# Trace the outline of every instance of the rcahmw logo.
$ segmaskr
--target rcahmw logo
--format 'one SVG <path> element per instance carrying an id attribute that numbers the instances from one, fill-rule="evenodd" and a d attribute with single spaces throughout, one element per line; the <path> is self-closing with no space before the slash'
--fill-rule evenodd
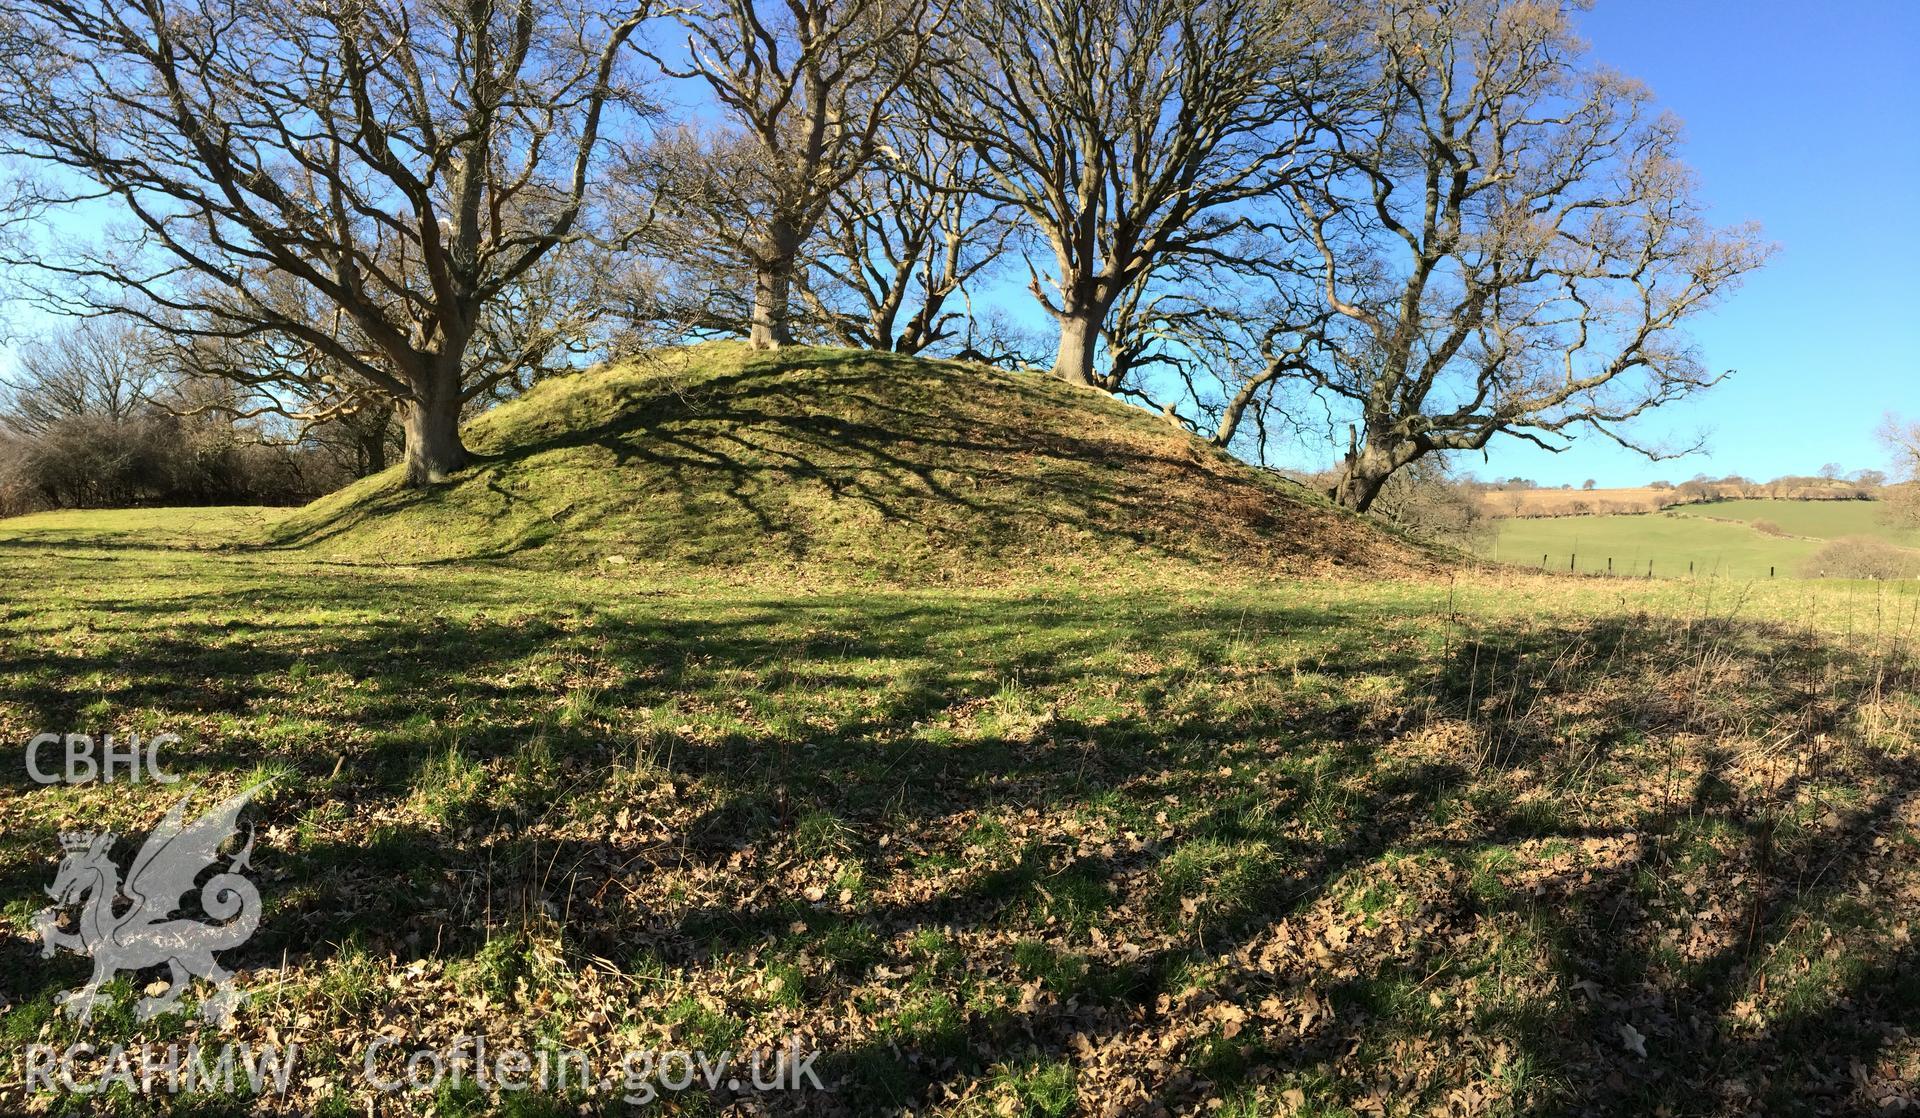
<path id="1" fill-rule="evenodd" d="M 243 945 L 258 926 L 262 903 L 254 884 L 245 877 L 254 843 L 252 832 L 236 854 L 223 857 L 219 848 L 237 835 L 241 810 L 266 785 L 263 781 L 233 796 L 191 822 L 185 822 L 189 796 L 183 796 L 153 830 L 123 875 L 111 852 L 116 836 L 110 832 L 69 832 L 59 836 L 65 854 L 48 893 L 56 903 L 38 912 L 34 923 L 46 958 L 63 948 L 91 958 L 94 970 L 85 984 L 58 997 L 61 1008 L 84 1023 L 95 1009 L 113 1002 L 104 987 L 121 971 L 136 972 L 165 965 L 170 973 L 164 993 L 139 1000 L 136 1014 L 142 1021 L 176 1009 L 194 976 L 214 983 L 214 991 L 201 1002 L 202 1017 L 223 1024 L 245 997 L 233 987 L 233 975 L 216 961 L 215 953 Z M 175 916 L 197 885 L 199 905 L 210 921 Z M 78 908 L 71 930 L 62 929 L 62 915 Z"/>
<path id="2" fill-rule="evenodd" d="M 85 1042 L 58 1048 L 44 1044 L 29 1045 L 24 1054 L 23 1084 L 27 1091 L 65 1092 L 78 1095 L 118 1093 L 235 1093 L 243 1086 L 256 1096 L 270 1092 L 285 1096 L 300 1053 L 297 1044 L 256 1049 L 244 1043 L 226 1044 L 212 1050 L 176 1044 L 128 1047 L 118 1044 L 103 1048 Z"/>
<path id="3" fill-rule="evenodd" d="M 145 778 L 164 784 L 176 783 L 180 777 L 162 772 L 159 759 L 160 747 L 177 745 L 181 739 L 171 734 L 161 734 L 144 740 L 138 735 L 104 735 L 96 740 L 93 735 L 77 733 L 61 734 L 47 732 L 35 735 L 27 742 L 25 759 L 28 777 L 37 784 L 79 784 L 97 779 L 112 783 L 120 773 L 128 782 L 139 783 Z M 61 764 L 58 769 L 43 767 L 53 749 L 60 749 Z"/>

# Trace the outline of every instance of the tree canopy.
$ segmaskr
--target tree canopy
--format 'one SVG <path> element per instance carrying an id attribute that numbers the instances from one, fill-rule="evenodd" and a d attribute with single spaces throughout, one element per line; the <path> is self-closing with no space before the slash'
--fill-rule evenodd
<path id="1" fill-rule="evenodd" d="M 1274 439 L 1325 439 L 1336 500 L 1365 511 L 1396 470 L 1508 436 L 1556 450 L 1584 431 L 1660 456 L 1633 434 L 1633 419 L 1720 382 L 1684 329 L 1768 257 L 1757 229 L 1709 223 L 1681 154 L 1681 128 L 1640 84 L 1589 62 L 1567 5 L 1547 0 L 1083 0 L 716 0 L 656 9 L 593 0 L 374 0 L 323 6 L 272 0 L 188 0 L 188 4 L 0 1 L 0 154 L 16 171 L 3 259 L 42 308 L 132 320 L 169 367 L 244 389 L 234 408 L 317 426 L 354 416 L 398 415 L 409 483 L 428 485 L 466 466 L 461 417 L 547 373 L 630 347 L 735 333 L 763 348 L 810 341 L 1050 367 L 1055 376 L 1140 403 L 1216 444 L 1258 458 Z M 1023 301 L 1048 325 L 1038 337 L 1017 319 Z"/>

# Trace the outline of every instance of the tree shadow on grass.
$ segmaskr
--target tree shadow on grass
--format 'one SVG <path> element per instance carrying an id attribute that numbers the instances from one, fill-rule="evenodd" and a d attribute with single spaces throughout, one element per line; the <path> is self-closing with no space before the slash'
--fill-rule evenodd
<path id="1" fill-rule="evenodd" d="M 1905 870 L 1880 841 L 1910 841 L 1913 766 L 1857 733 L 1867 703 L 1912 684 L 1912 665 L 1763 624 L 1617 618 L 1433 638 L 1433 619 L 1321 605 L 1139 594 L 1113 601 L 903 595 L 528 605 L 484 578 L 422 605 L 405 582 L 339 577 L 194 596 L 192 622 L 134 603 L 101 618 L 97 643 L 8 649 L 9 703 L 41 719 L 77 712 L 57 683 L 114 663 L 88 700 L 167 721 L 237 718 L 237 731 L 198 738 L 186 756 L 215 770 L 246 761 L 246 739 L 296 718 L 337 722 L 336 732 L 259 749 L 300 777 L 262 814 L 290 838 L 259 861 L 274 868 L 275 917 L 231 962 L 326 965 L 350 941 L 379 958 L 472 960 L 516 916 L 550 919 L 570 958 L 663 968 L 697 992 L 770 959 L 805 974 L 799 1022 L 818 1012 L 865 1021 L 823 1041 L 835 1092 L 773 1104 L 857 1113 L 1009 1086 L 1025 1066 L 1073 1068 L 1084 1093 L 1139 1112 L 1298 1086 L 1351 1106 L 1372 1090 L 1433 1104 L 1463 1085 L 1508 1084 L 1528 1113 L 1737 1112 L 1737 1097 L 1817 1111 L 1858 1100 L 1853 1060 L 1870 1066 L 1913 1015 L 1911 950 L 1848 900 Z M 1459 1035 L 1502 1046 L 1509 1075 L 1445 1064 L 1422 1082 L 1404 1045 Z M 294 619 L 302 590 L 354 604 L 352 624 Z M 832 863 L 856 887 L 810 899 L 798 890 L 811 866 Z M 1826 976 L 1776 1006 L 1758 980 L 1799 982 L 1817 966 Z M 34 881 L 34 858 L 10 840 L 3 880 Z M 7 996 L 39 1005 L 59 984 L 28 977 Z M 285 623 L 229 629 L 228 620 L 285 610 Z M 1819 933 L 1837 927 L 1848 952 L 1830 959 Z M 1558 842 L 1581 854 L 1559 868 L 1545 852 Z M 1751 999 L 1768 1007 L 1751 1027 L 1735 1008 Z M 1644 1058 L 1623 1042 L 1625 1024 L 1645 1039 Z M 1250 1022 L 1229 1031 L 1220 1005 Z"/>

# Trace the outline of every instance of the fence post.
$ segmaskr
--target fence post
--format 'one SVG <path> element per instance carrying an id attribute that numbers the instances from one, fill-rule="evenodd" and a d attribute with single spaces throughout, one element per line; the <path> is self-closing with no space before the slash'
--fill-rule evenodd
<path id="1" fill-rule="evenodd" d="M 1614 572 L 1614 562 L 1612 557 L 1608 557 L 1608 574 L 1611 576 Z"/>

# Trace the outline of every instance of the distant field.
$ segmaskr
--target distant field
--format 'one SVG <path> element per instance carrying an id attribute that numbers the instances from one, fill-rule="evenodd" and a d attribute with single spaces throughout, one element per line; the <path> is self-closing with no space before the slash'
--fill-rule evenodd
<path id="1" fill-rule="evenodd" d="M 1518 518 L 1645 513 L 1659 511 L 1670 506 L 1685 507 L 1681 494 L 1673 488 L 1632 487 L 1585 490 L 1559 489 L 1511 489 L 1484 492 L 1482 500 L 1486 514 L 1498 518 Z M 1792 493 L 1780 495 L 1791 499 L 1714 500 L 1711 507 L 1729 509 L 1744 506 L 1764 508 L 1819 506 L 1855 510 L 1838 516 L 1849 523 L 1853 518 L 1874 519 L 1866 510 L 1878 509 L 1876 502 L 1829 496 L 1803 496 Z M 1816 513 L 1811 521 L 1825 524 Z M 1859 534 L 1850 530 L 1843 534 Z"/>
<path id="2" fill-rule="evenodd" d="M 1870 536 L 1905 546 L 1920 547 L 1920 531 L 1895 527 L 1883 516 L 1886 506 L 1880 502 L 1842 501 L 1739 500 L 1678 507 L 1669 511 L 1680 516 L 1751 523 L 1758 520 L 1770 521 L 1789 534 L 1826 540 L 1850 536 Z"/>
<path id="3" fill-rule="evenodd" d="M 1729 578 L 1793 577 L 1826 540 L 1847 536 L 1872 536 L 1907 546 L 1920 546 L 1920 533 L 1892 528 L 1880 519 L 1881 506 L 1874 503 L 1745 500 L 1686 506 L 1646 515 L 1588 516 L 1498 521 L 1487 555 L 1504 563 L 1540 567 L 1561 571 L 1607 572 L 1610 559 L 1616 574 L 1646 574 L 1650 561 L 1655 575 L 1717 574 Z M 1759 533 L 1750 526 L 1760 520 L 1770 521 L 1789 534 L 1788 538 Z"/>

